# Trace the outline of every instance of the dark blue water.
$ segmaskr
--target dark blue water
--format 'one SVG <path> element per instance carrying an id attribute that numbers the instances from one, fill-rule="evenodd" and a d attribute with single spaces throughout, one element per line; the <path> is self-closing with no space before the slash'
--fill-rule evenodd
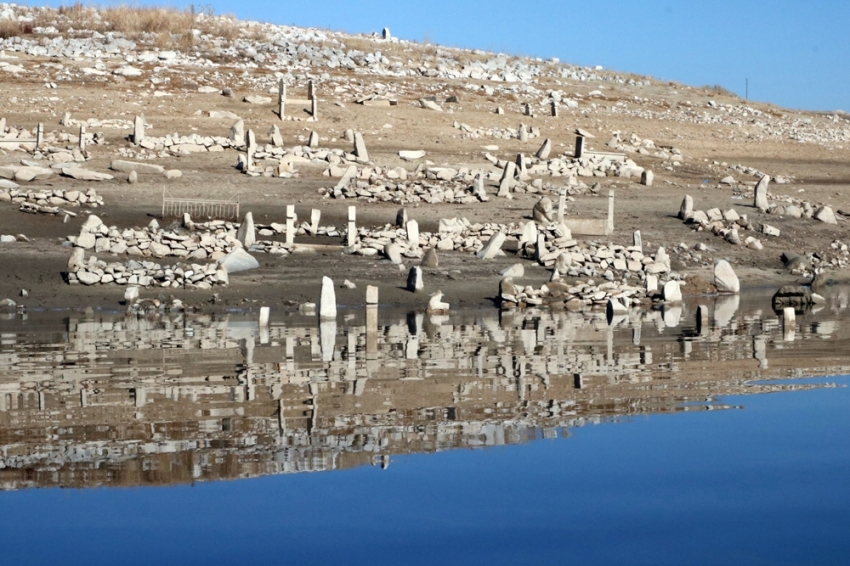
<path id="1" fill-rule="evenodd" d="M 385 471 L 377 467 L 162 488 L 34 489 L 0 494 L 0 563 L 5 564 L 528 564 L 840 564 L 850 563 L 850 390 L 839 388 L 723 399 L 744 409 L 659 415 L 575 429 L 569 437 L 496 448 L 396 457 Z M 847 385 L 850 377 L 829 380 Z"/>

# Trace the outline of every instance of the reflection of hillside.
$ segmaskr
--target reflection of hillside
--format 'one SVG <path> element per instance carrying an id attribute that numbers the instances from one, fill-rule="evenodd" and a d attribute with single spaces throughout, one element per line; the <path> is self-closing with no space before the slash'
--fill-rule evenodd
<path id="1" fill-rule="evenodd" d="M 520 443 L 567 434 L 569 428 L 627 415 L 722 408 L 710 401 L 714 396 L 782 390 L 800 385 L 747 385 L 747 380 L 850 372 L 850 330 L 839 319 L 847 307 L 847 294 L 836 294 L 822 311 L 799 318 L 796 333 L 786 332 L 772 312 L 738 307 L 738 297 L 717 300 L 712 321 L 697 329 L 692 310 L 639 313 L 608 323 L 603 317 L 589 314 L 538 312 L 508 314 L 491 311 L 436 317 L 369 310 L 321 327 L 300 317 L 265 330 L 239 317 L 200 317 L 57 319 L 45 314 L 3 319 L 0 337 L 0 485 L 7 490 L 26 487 L 166 484 L 386 464 L 392 455 Z"/>

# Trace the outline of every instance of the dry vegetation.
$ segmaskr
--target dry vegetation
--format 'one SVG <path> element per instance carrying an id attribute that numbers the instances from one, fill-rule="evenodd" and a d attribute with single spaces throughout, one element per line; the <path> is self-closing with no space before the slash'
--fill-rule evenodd
<path id="1" fill-rule="evenodd" d="M 26 24 L 10 21 L 0 22 L 0 37 L 5 38 L 31 34 L 35 28 L 55 28 L 59 34 L 70 36 L 96 31 L 101 33 L 116 32 L 130 39 L 163 48 L 170 47 L 189 48 L 195 44 L 197 36 L 195 31 L 230 41 L 241 35 L 234 18 L 229 16 L 215 16 L 211 7 L 199 8 L 193 5 L 184 9 L 146 6 L 120 5 L 105 7 L 89 6 L 78 2 L 58 9 L 43 8 L 32 23 Z"/>

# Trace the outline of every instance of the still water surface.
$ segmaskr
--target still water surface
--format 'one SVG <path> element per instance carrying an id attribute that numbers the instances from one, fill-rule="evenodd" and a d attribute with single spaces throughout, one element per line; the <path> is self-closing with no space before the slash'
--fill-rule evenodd
<path id="1" fill-rule="evenodd" d="M 112 313 L 33 313 L 0 320 L 0 543 L 3 564 L 385 563 L 776 564 L 842 564 L 850 554 L 850 341 L 847 292 L 835 289 L 824 309 L 800 314 L 795 328 L 784 328 L 763 297 L 706 300 L 714 316 L 698 326 L 688 305 L 677 312 L 637 312 L 610 322 L 599 314 L 475 311 L 434 318 L 414 313 L 355 311 L 328 326 L 296 315 L 277 315 L 268 330 L 258 328 L 252 315 L 129 317 Z"/>

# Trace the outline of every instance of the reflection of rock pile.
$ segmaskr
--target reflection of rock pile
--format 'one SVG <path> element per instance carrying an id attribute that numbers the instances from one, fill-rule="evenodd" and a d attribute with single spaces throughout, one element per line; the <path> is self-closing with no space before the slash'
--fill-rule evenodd
<path id="1" fill-rule="evenodd" d="M 842 294 L 828 307 L 835 315 L 801 324 L 796 342 L 784 342 L 788 333 L 775 318 L 764 318 L 761 311 L 738 312 L 738 295 L 717 300 L 711 320 L 675 329 L 681 316 L 694 316 L 685 304 L 640 315 L 632 313 L 609 326 L 600 315 L 571 313 L 475 314 L 447 318 L 413 314 L 382 327 L 367 311 L 365 327 L 359 313 L 342 328 L 331 322 L 305 327 L 292 324 L 262 328 L 252 321 L 174 315 L 153 320 L 133 317 L 59 321 L 10 318 L 4 322 L 4 339 L 0 347 L 0 484 L 7 489 L 29 487 L 158 484 L 342 468 L 387 462 L 389 455 L 515 443 L 567 434 L 565 429 L 624 415 L 725 407 L 704 402 L 718 395 L 795 389 L 806 385 L 749 384 L 750 380 L 848 371 L 847 332 L 839 321 L 849 299 Z"/>

